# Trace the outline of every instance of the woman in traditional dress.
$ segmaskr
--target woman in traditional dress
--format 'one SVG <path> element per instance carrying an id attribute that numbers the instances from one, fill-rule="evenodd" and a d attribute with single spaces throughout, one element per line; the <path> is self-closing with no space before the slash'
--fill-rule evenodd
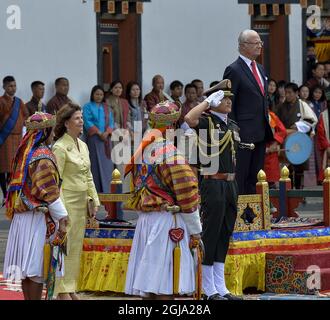
<path id="1" fill-rule="evenodd" d="M 115 80 L 110 85 L 110 92 L 111 94 L 107 100 L 107 102 L 111 107 L 113 111 L 114 115 L 115 126 L 115 130 L 112 137 L 113 142 L 113 146 L 114 152 L 112 152 L 112 160 L 121 174 L 121 179 L 123 182 L 122 188 L 124 193 L 129 191 L 129 183 L 128 179 L 124 179 L 124 164 L 128 163 L 130 158 L 130 154 L 125 158 L 126 154 L 124 151 L 124 158 L 121 157 L 121 152 L 118 150 L 121 150 L 122 146 L 128 146 L 127 150 L 131 151 L 130 150 L 131 143 L 132 139 L 132 131 L 130 109 L 129 104 L 127 100 L 121 97 L 123 93 L 123 85 L 121 81 Z M 123 218 L 122 214 L 118 214 L 117 216 L 118 220 Z"/>
<path id="2" fill-rule="evenodd" d="M 12 169 L 6 202 L 7 218 L 12 219 L 8 237 L 4 265 L 4 278 L 9 279 L 22 280 L 22 287 L 25 300 L 41 300 L 44 278 L 44 248 L 46 241 L 51 240 L 58 228 L 63 235 L 66 231 L 67 212 L 60 198 L 60 179 L 54 155 L 48 146 L 51 142 L 53 137 L 53 128 L 56 119 L 50 114 L 38 112 L 28 118 L 26 124 L 27 132 L 20 144 L 12 163 Z"/>
<path id="3" fill-rule="evenodd" d="M 127 100 L 121 97 L 123 93 L 123 85 L 121 81 L 113 81 L 110 85 L 110 91 L 111 95 L 108 97 L 107 102 L 111 107 L 113 110 L 114 114 L 115 128 L 132 129 L 131 124 L 131 122 L 129 104 Z"/>
<path id="4" fill-rule="evenodd" d="M 111 181 L 111 177 L 113 169 L 113 163 L 111 159 L 111 143 L 110 139 L 114 125 L 114 118 L 110 107 L 105 101 L 105 94 L 103 88 L 97 85 L 92 88 L 90 102 L 84 105 L 83 110 L 84 129 L 86 138 L 86 142 L 89 150 L 91 163 L 91 169 L 96 189 L 98 193 L 109 193 L 109 186 Z"/>
<path id="5" fill-rule="evenodd" d="M 142 128 L 142 132 L 146 131 L 148 119 L 148 114 L 146 108 L 146 103 L 142 98 L 142 94 L 141 89 L 139 83 L 132 81 L 127 84 L 126 91 L 126 97 L 129 103 L 130 108 L 131 122 L 131 127 L 135 130 L 134 126 L 134 122 L 141 122 Z"/>
<path id="6" fill-rule="evenodd" d="M 83 120 L 80 106 L 69 103 L 61 108 L 57 114 L 55 132 L 55 138 L 56 142 L 53 147 L 53 151 L 56 157 L 60 175 L 62 182 L 62 189 L 63 201 L 69 215 L 69 223 L 67 233 L 67 255 L 64 260 L 65 276 L 56 280 L 55 291 L 59 300 L 65 300 L 78 299 L 76 292 L 79 278 L 80 266 L 80 259 L 82 250 L 88 206 L 88 201 L 93 201 L 94 209 L 91 215 L 95 216 L 100 204 L 93 180 L 90 165 L 89 154 L 87 145 L 79 138 L 83 130 Z"/>

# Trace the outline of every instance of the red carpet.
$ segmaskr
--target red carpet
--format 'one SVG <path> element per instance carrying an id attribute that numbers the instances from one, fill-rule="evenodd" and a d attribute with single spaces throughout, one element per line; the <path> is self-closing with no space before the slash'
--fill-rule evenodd
<path id="1" fill-rule="evenodd" d="M 23 294 L 21 290 L 21 286 L 18 284 L 9 283 L 5 280 L 2 278 L 2 274 L 0 274 L 0 300 L 24 300 L 24 298 Z"/>

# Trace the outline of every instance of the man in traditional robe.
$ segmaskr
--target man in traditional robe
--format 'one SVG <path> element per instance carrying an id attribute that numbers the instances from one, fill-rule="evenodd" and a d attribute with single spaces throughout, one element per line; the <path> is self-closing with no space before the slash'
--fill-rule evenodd
<path id="1" fill-rule="evenodd" d="M 69 80 L 63 77 L 56 79 L 55 83 L 56 95 L 51 98 L 47 104 L 47 106 L 46 111 L 51 114 L 55 114 L 57 111 L 61 109 L 61 107 L 68 103 L 73 101 L 68 97 L 69 87 Z"/>
<path id="2" fill-rule="evenodd" d="M 315 128 L 318 120 L 315 114 L 309 105 L 305 102 L 299 99 L 298 98 L 298 85 L 294 83 L 289 83 L 285 85 L 285 94 L 286 98 L 284 103 L 280 104 L 277 109 L 276 114 L 285 127 L 288 136 L 298 131 L 314 136 Z M 295 189 L 303 189 L 303 183 L 304 171 L 309 169 L 308 160 L 302 164 L 298 165 L 289 165 L 290 177 L 293 182 Z"/>
<path id="3" fill-rule="evenodd" d="M 40 101 L 41 103 L 41 112 L 45 112 L 46 108 L 46 104 L 42 103 L 42 98 L 44 97 L 45 87 L 44 83 L 40 81 L 36 81 L 32 82 L 31 87 L 32 93 L 33 95 L 31 99 L 26 105 L 27 108 L 30 116 L 34 114 L 38 109 Z"/>
<path id="4" fill-rule="evenodd" d="M 24 122 L 28 116 L 28 112 L 25 105 L 22 100 L 15 96 L 16 92 L 16 82 L 14 76 L 6 76 L 3 80 L 4 95 L 0 99 L 0 155 L 1 153 L 0 162 L 0 183 L 4 198 L 6 198 L 7 190 L 7 185 L 9 174 L 11 171 L 11 163 L 22 138 Z"/>
<path id="5" fill-rule="evenodd" d="M 167 100 L 168 100 L 164 95 L 164 78 L 160 75 L 155 75 L 152 80 L 152 84 L 153 88 L 152 91 L 145 96 L 144 99 L 146 101 L 147 107 L 147 111 L 149 111 L 156 105 L 160 102 Z"/>

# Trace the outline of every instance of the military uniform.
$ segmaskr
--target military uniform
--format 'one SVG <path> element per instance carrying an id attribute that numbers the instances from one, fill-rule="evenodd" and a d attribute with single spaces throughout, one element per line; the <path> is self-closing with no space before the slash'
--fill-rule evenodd
<path id="1" fill-rule="evenodd" d="M 201 204 L 203 227 L 202 239 L 205 247 L 205 254 L 203 264 L 207 265 L 211 265 L 215 262 L 220 262 L 224 263 L 229 244 L 229 239 L 233 231 L 236 218 L 238 193 L 237 184 L 235 180 L 235 151 L 239 142 L 238 127 L 234 121 L 228 118 L 227 123 L 214 113 L 206 113 L 201 116 L 198 126 L 194 129 L 206 129 L 207 133 L 207 142 L 208 146 L 201 140 L 205 137 L 199 136 L 199 157 L 202 179 L 200 188 L 201 196 Z M 204 162 L 208 160 L 217 161 L 218 169 L 216 173 L 210 170 L 210 165 Z M 211 139 L 211 132 L 214 128 L 214 137 Z M 214 143 L 213 139 L 220 142 Z"/>
<path id="2" fill-rule="evenodd" d="M 208 90 L 210 95 L 199 105 L 189 112 L 186 118 L 188 124 L 197 130 L 198 138 L 198 159 L 201 175 L 200 189 L 202 218 L 202 238 L 205 249 L 202 265 L 202 286 L 205 294 L 204 298 L 208 300 L 241 300 L 241 298 L 232 295 L 226 287 L 224 274 L 225 260 L 229 245 L 229 240 L 234 228 L 237 212 L 238 186 L 235 178 L 236 150 L 240 142 L 238 125 L 227 116 L 231 109 L 231 104 L 227 99 L 233 95 L 229 90 L 232 84 L 226 79 Z"/>

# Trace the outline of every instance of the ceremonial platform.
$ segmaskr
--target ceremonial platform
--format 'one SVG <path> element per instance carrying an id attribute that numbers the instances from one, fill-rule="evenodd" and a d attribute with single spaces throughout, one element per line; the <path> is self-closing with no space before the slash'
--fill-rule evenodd
<path id="1" fill-rule="evenodd" d="M 281 293 L 296 293 L 307 294 L 306 287 L 306 273 L 297 274 L 292 284 L 292 291 L 284 281 L 288 282 L 288 274 L 292 268 L 289 252 L 299 260 L 300 255 L 306 259 L 306 250 L 313 253 L 316 259 L 315 250 L 326 250 L 326 257 L 330 258 L 330 227 L 324 227 L 301 230 L 263 230 L 247 232 L 235 232 L 231 240 L 225 266 L 226 283 L 229 290 L 234 293 L 241 295 L 245 288 L 254 287 L 262 291 Z M 81 274 L 79 284 L 79 291 L 110 291 L 124 293 L 125 279 L 130 249 L 134 233 L 133 229 L 92 229 L 86 229 L 81 265 Z M 286 251 L 287 259 L 279 261 L 274 260 Z M 322 261 L 320 268 L 329 267 L 330 259 Z M 322 289 L 330 291 L 330 281 L 328 280 Z M 316 261 L 310 261 L 312 265 L 320 262 Z"/>
<path id="2" fill-rule="evenodd" d="M 317 291 L 330 291 L 330 227 L 329 223 L 330 211 L 329 203 L 330 169 L 327 169 L 326 176 L 323 186 L 324 218 L 321 226 L 309 226 L 296 224 L 294 228 L 280 228 L 271 222 L 269 192 L 263 171 L 258 175 L 257 194 L 240 196 L 238 204 L 238 211 L 236 223 L 225 265 L 226 285 L 231 292 L 238 295 L 242 295 L 244 289 L 251 288 L 270 293 L 303 294 L 313 294 Z M 81 271 L 79 283 L 79 291 L 97 291 L 101 292 L 110 291 L 120 293 L 124 293 L 126 273 L 130 250 L 135 228 L 123 227 L 96 228 L 90 226 L 86 229 L 81 262 Z M 288 177 L 288 172 L 284 170 L 282 175 L 279 195 L 282 199 L 278 199 L 279 212 L 278 217 L 283 217 L 283 210 L 289 207 L 283 204 L 283 196 L 288 203 L 290 189 Z M 313 278 L 309 278 L 319 271 L 320 287 L 312 281 L 308 283 Z M 103 194 L 101 201 L 109 201 Z M 123 197 L 113 201 L 125 201 Z M 292 199 L 297 202 L 296 198 Z"/>

